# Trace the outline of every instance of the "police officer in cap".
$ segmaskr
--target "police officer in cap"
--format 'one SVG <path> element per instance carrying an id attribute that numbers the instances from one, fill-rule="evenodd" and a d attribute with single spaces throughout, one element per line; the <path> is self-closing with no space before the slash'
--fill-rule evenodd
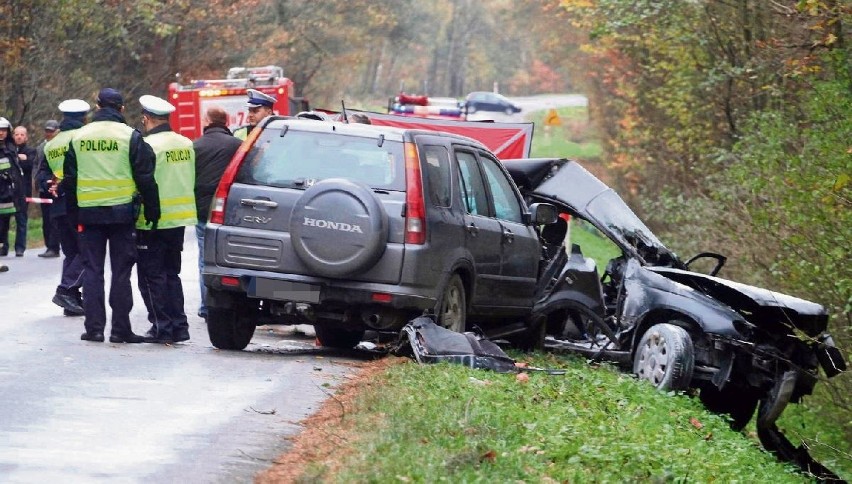
<path id="1" fill-rule="evenodd" d="M 50 216 L 50 209 L 53 203 L 40 203 L 39 207 L 42 217 L 42 233 L 46 249 L 44 252 L 37 255 L 41 258 L 50 258 L 59 257 L 61 251 L 60 247 L 59 232 L 56 226 L 56 220 Z M 34 184 L 38 194 L 38 198 L 47 199 L 52 199 L 53 197 L 49 192 L 48 188 L 38 177 L 43 165 L 47 163 L 45 158 L 44 147 L 50 141 L 60 132 L 60 124 L 58 120 L 50 119 L 43 125 L 44 139 L 38 146 L 37 150 L 38 154 L 34 171 Z M 49 167 L 45 171 L 50 172 Z"/>
<path id="2" fill-rule="evenodd" d="M 83 316 L 81 289 L 84 269 L 83 258 L 79 250 L 77 227 L 77 221 L 69 214 L 66 204 L 67 198 L 64 192 L 60 190 L 59 184 L 63 178 L 64 161 L 70 142 L 78 130 L 84 126 L 86 116 L 91 107 L 86 101 L 79 99 L 69 99 L 59 103 L 58 108 L 63 114 L 62 122 L 58 124 L 59 133 L 46 143 L 43 150 L 44 162 L 40 164 L 35 178 L 41 192 L 47 192 L 54 198 L 49 213 L 58 233 L 60 246 L 64 256 L 61 278 L 52 301 L 56 305 L 62 307 L 66 316 Z"/>
<path id="3" fill-rule="evenodd" d="M 147 223 L 155 227 L 160 217 L 158 188 L 154 177 L 155 161 L 153 150 L 142 138 L 140 133 L 127 125 L 123 116 L 124 102 L 120 92 L 111 88 L 104 88 L 99 91 L 96 110 L 91 123 L 79 129 L 73 136 L 65 155 L 61 185 L 68 197 L 68 208 L 72 216 L 77 216 L 80 252 L 83 256 L 85 271 L 83 280 L 85 331 L 81 336 L 82 340 L 103 342 L 106 317 L 104 292 L 104 269 L 107 247 L 109 248 L 112 275 L 109 301 L 112 309 L 110 343 L 144 343 L 144 337 L 133 333 L 129 317 L 133 302 L 130 276 L 137 257 L 135 238 L 135 225 L 138 206 L 136 199 L 137 192 L 144 203 L 144 217 Z"/>
<path id="4" fill-rule="evenodd" d="M 273 108 L 276 98 L 254 89 L 247 89 L 248 100 L 246 104 L 249 112 L 248 117 L 248 125 L 238 128 L 234 132 L 234 136 L 244 141 L 248 135 L 261 120 L 273 114 Z"/>
<path id="5" fill-rule="evenodd" d="M 11 123 L 5 117 L 0 117 L 0 256 L 7 256 L 9 248 L 9 237 L 10 219 L 25 203 L 23 185 L 23 172 L 19 163 L 17 148 L 13 140 Z"/>
<path id="6" fill-rule="evenodd" d="M 152 325 L 145 337 L 147 342 L 167 344 L 189 340 L 187 317 L 184 310 L 184 297 L 182 284 L 179 275 L 181 268 L 181 252 L 183 248 L 185 227 L 197 224 L 194 192 L 195 180 L 195 155 L 192 140 L 172 131 L 168 122 L 169 114 L 175 110 L 174 106 L 159 97 L 144 95 L 139 100 L 142 107 L 145 140 L 152 148 L 156 157 L 155 177 L 159 191 L 159 201 L 162 212 L 158 224 L 153 227 L 146 224 L 142 217 L 137 220 L 138 285 L 148 311 L 148 318 Z"/>

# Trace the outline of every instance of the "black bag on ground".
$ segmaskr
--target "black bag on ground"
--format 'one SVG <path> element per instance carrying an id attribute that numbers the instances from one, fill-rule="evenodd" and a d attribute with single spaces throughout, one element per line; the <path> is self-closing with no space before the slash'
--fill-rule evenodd
<path id="1" fill-rule="evenodd" d="M 506 354 L 499 346 L 479 335 L 471 332 L 459 333 L 444 328 L 436 324 L 430 316 L 421 316 L 408 323 L 402 330 L 399 343 L 393 353 L 399 356 L 408 356 L 412 354 L 417 363 L 435 363 L 444 362 L 464 365 L 471 368 L 488 369 L 503 373 L 517 372 L 515 361 Z"/>

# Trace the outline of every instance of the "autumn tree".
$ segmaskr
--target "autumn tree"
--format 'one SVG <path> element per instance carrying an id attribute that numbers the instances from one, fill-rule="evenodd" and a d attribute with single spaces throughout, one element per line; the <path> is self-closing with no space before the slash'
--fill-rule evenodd
<path id="1" fill-rule="evenodd" d="M 852 200 L 850 193 L 850 113 L 852 91 L 847 26 L 852 14 L 849 4 L 837 1 L 673 0 L 563 0 L 571 25 L 587 34 L 580 49 L 569 51 L 578 80 L 581 76 L 604 141 L 607 161 L 623 190 L 678 252 L 689 254 L 708 249 L 730 256 L 725 276 L 796 294 L 823 303 L 831 313 L 830 330 L 847 355 L 851 346 L 852 284 L 848 262 Z M 843 375 L 821 386 L 812 406 L 833 420 L 847 422 L 852 411 L 850 375 Z M 845 442 L 852 440 L 847 426 Z"/>

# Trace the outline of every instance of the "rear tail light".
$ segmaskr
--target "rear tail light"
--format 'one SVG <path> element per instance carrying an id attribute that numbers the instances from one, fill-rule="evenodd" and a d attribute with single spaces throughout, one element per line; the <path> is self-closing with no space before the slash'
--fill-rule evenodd
<path id="1" fill-rule="evenodd" d="M 405 233 L 405 243 L 414 244 L 424 244 L 426 240 L 425 205 L 423 193 L 422 180 L 419 156 L 415 144 L 407 141 L 404 146 L 405 160 L 406 188 L 406 210 Z"/>
<path id="2" fill-rule="evenodd" d="M 222 285 L 232 287 L 238 287 L 240 286 L 240 282 L 239 278 L 228 276 L 223 276 L 222 275 L 221 280 Z"/>
<path id="3" fill-rule="evenodd" d="M 261 129 L 253 129 L 250 134 L 237 151 L 223 174 L 216 191 L 211 206 L 211 210 L 209 218 L 209 223 L 223 224 L 228 193 L 245 158 L 260 133 Z"/>
<path id="4" fill-rule="evenodd" d="M 371 297 L 372 301 L 376 302 L 385 303 L 389 303 L 391 302 L 393 298 L 391 294 L 383 293 L 372 293 Z"/>

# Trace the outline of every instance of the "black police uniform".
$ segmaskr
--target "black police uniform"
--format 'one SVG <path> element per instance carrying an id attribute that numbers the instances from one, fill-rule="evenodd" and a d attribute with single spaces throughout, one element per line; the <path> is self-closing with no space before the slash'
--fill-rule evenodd
<path id="1" fill-rule="evenodd" d="M 80 338 L 91 341 L 102 341 L 106 320 L 104 285 L 104 266 L 108 241 L 112 275 L 109 303 L 112 309 L 110 342 L 143 343 L 144 337 L 133 334 L 129 316 L 133 303 L 130 275 L 137 258 L 135 235 L 135 202 L 109 206 L 79 207 L 77 184 L 79 158 L 72 142 L 65 156 L 63 185 L 67 194 L 69 211 L 75 213 L 79 226 L 79 246 L 84 259 L 85 273 L 83 282 L 85 319 L 84 325 L 86 331 Z M 131 136 L 128 157 L 134 183 L 146 206 L 146 219 L 155 223 L 159 217 L 159 200 L 157 186 L 154 178 L 155 158 L 153 151 L 138 131 L 134 130 Z M 120 111 L 112 107 L 102 105 L 92 118 L 92 123 L 106 121 L 127 124 Z"/>
<path id="2" fill-rule="evenodd" d="M 64 256 L 60 281 L 52 301 L 64 309 L 66 315 L 83 315 L 81 290 L 83 284 L 84 264 L 83 258 L 79 248 L 76 218 L 73 213 L 69 213 L 64 187 L 60 185 L 57 190 L 57 196 L 53 198 L 49 214 L 54 225 L 61 250 Z M 48 193 L 54 174 L 46 160 L 40 165 L 36 176 L 36 182 L 40 190 Z M 59 125 L 60 132 L 72 131 L 80 128 L 85 124 L 80 119 L 65 117 Z"/>

